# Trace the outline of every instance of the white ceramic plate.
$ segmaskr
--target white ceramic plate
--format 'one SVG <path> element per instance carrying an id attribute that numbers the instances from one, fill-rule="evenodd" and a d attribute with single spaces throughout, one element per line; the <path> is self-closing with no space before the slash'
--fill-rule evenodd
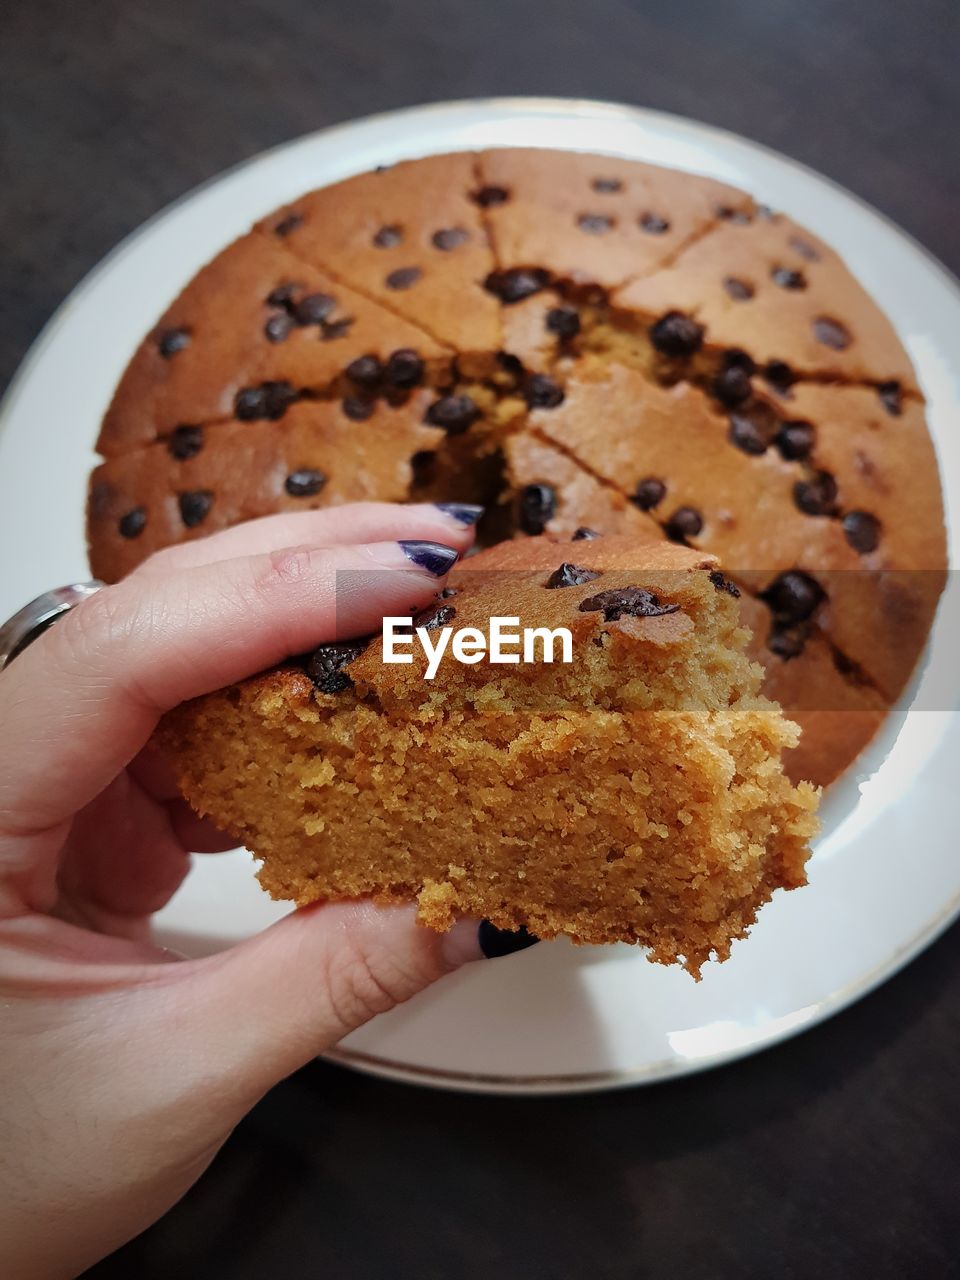
<path id="1" fill-rule="evenodd" d="M 944 598 L 923 673 L 881 739 L 825 800 L 825 829 L 811 861 L 809 888 L 777 896 L 727 964 L 706 966 L 699 985 L 679 970 L 653 966 L 630 947 L 579 948 L 553 942 L 492 965 L 476 965 L 349 1037 L 333 1058 L 374 1073 L 453 1088 L 538 1093 L 596 1089 L 662 1078 L 714 1065 L 775 1042 L 837 1011 L 882 981 L 931 941 L 960 910 L 960 860 L 955 856 L 955 797 L 960 741 L 949 637 L 959 635 L 957 591 Z M 920 374 L 940 458 L 950 520 L 951 564 L 957 564 L 960 499 L 960 368 L 955 350 L 960 324 L 960 288 L 941 266 L 899 230 L 846 192 L 795 163 L 730 134 L 651 111 L 567 100 L 511 99 L 437 105 L 385 115 L 317 133 L 266 153 L 208 184 L 154 219 L 114 251 L 65 302 L 32 351 L 3 405 L 0 440 L 0 619 L 48 587 L 88 577 L 83 538 L 84 489 L 99 420 L 133 347 L 198 268 L 255 219 L 313 187 L 401 158 L 476 147 L 520 145 L 592 150 L 665 164 L 727 180 L 798 219 L 835 246 L 894 321 Z M 193 955 L 217 950 L 282 915 L 253 881 L 249 854 L 199 859 L 190 879 L 160 918 L 167 943 Z"/>

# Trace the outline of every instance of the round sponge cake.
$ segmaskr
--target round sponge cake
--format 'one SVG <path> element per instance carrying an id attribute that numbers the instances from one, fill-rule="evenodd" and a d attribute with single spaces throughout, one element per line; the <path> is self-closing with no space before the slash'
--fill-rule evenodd
<path id="1" fill-rule="evenodd" d="M 105 417 L 98 448 L 105 459 L 91 478 L 88 527 L 93 572 L 114 581 L 156 548 L 268 512 L 345 502 L 361 497 L 481 501 L 490 508 L 480 540 L 570 535 L 583 524 L 601 533 L 658 539 L 717 555 L 737 585 L 767 690 L 804 729 L 801 745 L 785 752 L 790 776 L 826 784 L 848 767 L 901 693 L 922 651 L 941 588 L 946 560 L 940 485 L 917 378 L 893 327 L 828 244 L 743 193 L 705 178 L 606 156 L 509 149 L 411 160 L 307 194 L 265 219 L 197 274 L 138 348 Z"/>

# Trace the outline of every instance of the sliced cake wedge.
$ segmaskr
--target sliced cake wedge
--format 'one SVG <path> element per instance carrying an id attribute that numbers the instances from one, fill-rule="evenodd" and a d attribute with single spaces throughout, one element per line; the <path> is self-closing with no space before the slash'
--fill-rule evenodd
<path id="1" fill-rule="evenodd" d="M 407 666 L 384 663 L 382 638 L 329 645 L 273 671 L 187 705 L 168 717 L 162 730 L 188 799 L 262 858 L 259 881 L 272 896 L 300 903 L 367 896 L 381 902 L 417 901 L 422 924 L 445 931 L 461 916 L 485 917 L 501 928 L 526 927 L 542 939 L 565 935 L 577 943 L 639 942 L 660 963 L 680 962 L 695 975 L 711 955 L 723 960 L 775 889 L 802 886 L 819 793 L 806 782 L 795 787 L 782 772 L 781 753 L 797 743 L 798 730 L 758 691 L 762 670 L 747 657 L 736 592 L 710 557 L 680 546 L 634 538 L 602 537 L 559 542 L 540 537 L 498 546 L 463 563 L 409 640 Z M 422 637 L 435 646 L 442 632 L 471 628 L 489 638 L 494 617 L 516 619 L 507 631 L 542 630 L 529 663 L 457 662 L 450 642 L 431 680 Z M 543 631 L 569 631 L 571 662 L 554 642 L 552 662 L 543 661 Z"/>

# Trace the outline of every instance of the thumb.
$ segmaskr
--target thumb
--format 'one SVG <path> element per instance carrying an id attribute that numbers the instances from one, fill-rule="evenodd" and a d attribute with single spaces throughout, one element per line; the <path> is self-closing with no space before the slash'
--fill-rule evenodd
<path id="1" fill-rule="evenodd" d="M 160 967 L 161 981 L 173 983 L 176 1017 L 164 1019 L 164 1041 L 181 1061 L 203 1062 L 205 1078 L 218 1079 L 217 1096 L 224 1099 L 223 1083 L 244 1110 L 270 1087 L 379 1013 L 385 1012 L 462 965 L 484 956 L 478 922 L 462 919 L 445 935 L 416 924 L 414 907 L 382 907 L 363 901 L 317 905 L 300 909 L 257 936 L 221 954 L 199 961 Z"/>
<path id="2" fill-rule="evenodd" d="M 12 1036 L 7 1062 L 11 1080 L 18 1080 L 32 1128 L 19 1153 L 25 1157 L 32 1140 L 40 1152 L 23 1177 L 6 1177 L 0 1204 L 0 1235 L 18 1277 L 73 1276 L 159 1218 L 203 1172 L 231 1130 L 268 1088 L 359 1025 L 481 954 L 476 922 L 461 921 L 445 936 L 416 925 L 413 908 L 379 908 L 367 902 L 322 905 L 303 909 L 228 952 L 205 960 L 162 963 L 70 965 L 73 999 L 13 1000 L 10 1011 L 22 1034 Z M 66 959 L 80 931 L 66 925 L 59 935 Z M 129 951 L 131 945 L 109 938 L 107 948 Z M 84 989 L 88 971 L 97 975 Z"/>

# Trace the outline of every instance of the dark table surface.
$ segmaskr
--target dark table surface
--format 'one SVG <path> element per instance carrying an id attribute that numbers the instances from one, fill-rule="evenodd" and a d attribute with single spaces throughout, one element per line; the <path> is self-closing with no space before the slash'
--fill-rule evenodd
<path id="1" fill-rule="evenodd" d="M 238 1129 L 204 1180 L 166 1220 L 89 1274 L 107 1278 L 484 1277 L 898 1277 L 958 1275 L 960 931 L 954 929 L 896 979 L 828 1024 L 758 1057 L 697 1078 L 614 1094 L 544 1100 L 465 1097 L 379 1082 L 325 1065 L 313 1065 L 275 1090 Z M 38 330 L 68 290 L 123 236 L 165 204 L 225 167 L 305 131 L 375 111 L 431 100 L 515 93 L 597 97 L 662 108 L 741 132 L 806 162 L 867 198 L 959 271 L 960 6 L 953 0 L 523 0 L 351 0 L 195 0 L 181 4 L 117 0 L 0 0 L 0 245 L 0 384 L 9 378 Z"/>

